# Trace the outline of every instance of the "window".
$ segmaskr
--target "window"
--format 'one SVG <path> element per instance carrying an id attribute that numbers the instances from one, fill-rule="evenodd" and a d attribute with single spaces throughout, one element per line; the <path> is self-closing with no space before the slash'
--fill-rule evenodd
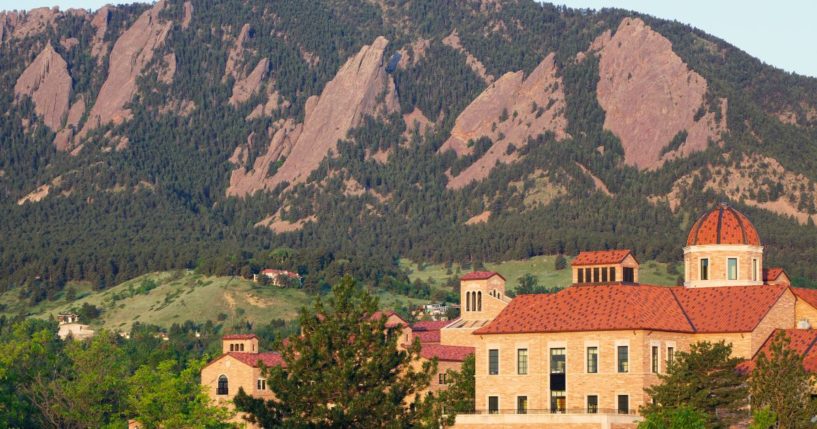
<path id="1" fill-rule="evenodd" d="M 598 373 L 598 347 L 587 347 L 587 373 Z"/>
<path id="2" fill-rule="evenodd" d="M 447 384 L 447 374 L 445 373 L 441 373 L 439 374 L 438 375 L 438 384 L 443 385 Z"/>
<path id="3" fill-rule="evenodd" d="M 551 358 L 550 361 L 550 370 L 551 374 L 565 374 L 565 348 L 551 348 L 550 351 Z"/>
<path id="4" fill-rule="evenodd" d="M 588 395 L 587 398 L 587 413 L 592 414 L 598 413 L 598 396 L 596 395 Z"/>
<path id="5" fill-rule="evenodd" d="M 471 292 L 466 292 L 466 311 L 470 311 L 470 296 Z"/>
<path id="6" fill-rule="evenodd" d="M 244 350 L 244 344 L 242 343 L 240 345 L 239 343 L 239 348 L 240 350 L 238 351 L 243 352 Z"/>
<path id="7" fill-rule="evenodd" d="M 517 370 L 519 375 L 526 375 L 528 372 L 528 349 L 517 349 Z"/>
<path id="8" fill-rule="evenodd" d="M 228 384 L 228 378 L 224 375 L 220 375 L 218 379 L 217 390 L 217 395 L 228 395 L 229 391 Z"/>
<path id="9" fill-rule="evenodd" d="M 617 405 L 618 405 L 617 409 L 619 414 L 629 414 L 629 396 L 627 395 L 618 395 Z"/>
<path id="10" fill-rule="evenodd" d="M 611 282 L 615 282 L 616 280 L 616 268 L 614 267 L 610 267 L 609 270 L 609 277 Z"/>
<path id="11" fill-rule="evenodd" d="M 737 274 L 738 269 L 737 262 L 737 258 L 728 258 L 727 262 L 728 274 L 728 280 L 737 280 Z"/>
<path id="12" fill-rule="evenodd" d="M 602 278 L 602 282 L 608 282 L 608 271 L 606 268 L 602 268 L 601 270 Z"/>
<path id="13" fill-rule="evenodd" d="M 651 349 L 651 367 L 652 373 L 656 373 L 656 375 L 659 371 L 659 347 L 657 346 L 652 346 Z"/>
<path id="14" fill-rule="evenodd" d="M 623 268 L 623 282 L 633 283 L 635 282 L 634 277 L 634 268 L 630 267 L 627 267 Z"/>
<path id="15" fill-rule="evenodd" d="M 257 390 L 266 390 L 266 379 L 260 378 L 258 379 L 257 380 Z"/>
<path id="16" fill-rule="evenodd" d="M 489 414 L 497 414 L 499 411 L 499 400 L 498 396 L 489 396 L 488 399 L 488 410 Z"/>
<path id="17" fill-rule="evenodd" d="M 551 413 L 566 413 L 566 398 L 565 391 L 551 391 Z"/>
<path id="18" fill-rule="evenodd" d="M 528 401 L 527 396 L 518 396 L 517 399 L 517 414 L 527 414 L 528 406 Z"/>
<path id="19" fill-rule="evenodd" d="M 499 372 L 499 349 L 489 349 L 489 375 L 497 375 Z"/>
<path id="20" fill-rule="evenodd" d="M 235 344 L 230 344 L 230 350 L 231 352 L 235 351 Z"/>
<path id="21" fill-rule="evenodd" d="M 591 283 L 593 282 L 590 268 L 586 268 L 585 271 L 585 282 L 587 283 Z"/>
<path id="22" fill-rule="evenodd" d="M 617 346 L 617 354 L 618 362 L 617 369 L 619 373 L 624 373 L 628 372 L 629 368 L 628 362 L 629 358 L 629 353 L 628 346 Z"/>
<path id="23" fill-rule="evenodd" d="M 577 271 L 577 283 L 584 283 L 584 270 L 580 268 Z"/>
<path id="24" fill-rule="evenodd" d="M 753 258 L 752 263 L 752 281 L 757 281 L 758 279 L 758 260 Z"/>
<path id="25" fill-rule="evenodd" d="M 703 258 L 701 259 L 700 260 L 700 280 L 708 280 L 709 278 L 709 259 L 707 258 Z"/>
<path id="26" fill-rule="evenodd" d="M 481 291 L 477 293 L 477 311 L 481 311 L 481 307 L 482 297 Z"/>
<path id="27" fill-rule="evenodd" d="M 674 359 L 674 347 L 668 347 L 667 350 L 667 360 L 668 366 L 673 363 Z"/>
<path id="28" fill-rule="evenodd" d="M 593 282 L 596 283 L 600 282 L 600 275 L 599 268 L 597 267 L 595 268 L 593 268 Z"/>

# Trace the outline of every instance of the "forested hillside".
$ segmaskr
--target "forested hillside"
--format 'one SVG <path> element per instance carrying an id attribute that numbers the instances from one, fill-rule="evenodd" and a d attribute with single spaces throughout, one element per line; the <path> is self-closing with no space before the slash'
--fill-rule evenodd
<path id="1" fill-rule="evenodd" d="M 0 15 L 0 290 L 16 289 L 33 303 L 55 296 L 69 280 L 88 280 L 101 289 L 148 272 L 186 268 L 206 274 L 246 274 L 270 264 L 301 271 L 314 291 L 348 273 L 379 287 L 404 292 L 411 287 L 398 259 L 444 263 L 496 261 L 598 248 L 631 247 L 643 260 L 679 261 L 688 226 L 716 201 L 728 200 L 755 222 L 765 245 L 768 265 L 783 265 L 800 285 L 817 280 L 817 80 L 781 72 L 714 37 L 687 26 L 619 10 L 583 11 L 522 0 L 381 0 L 254 1 L 166 0 L 153 4 L 107 7 L 97 11 L 39 9 Z"/>

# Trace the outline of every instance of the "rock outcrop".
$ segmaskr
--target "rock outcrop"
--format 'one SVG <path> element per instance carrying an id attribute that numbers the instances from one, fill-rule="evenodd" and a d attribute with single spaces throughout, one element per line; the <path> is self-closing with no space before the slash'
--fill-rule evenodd
<path id="1" fill-rule="evenodd" d="M 183 6 L 184 10 L 184 14 L 181 25 L 181 29 L 188 29 L 191 22 L 193 10 L 193 6 L 190 0 L 184 2 Z"/>
<path id="2" fill-rule="evenodd" d="M 48 27 L 52 27 L 61 14 L 57 8 L 40 7 L 24 12 L 4 12 L 0 13 L 0 42 L 5 38 L 12 38 L 21 39 L 44 32 Z"/>
<path id="3" fill-rule="evenodd" d="M 475 73 L 487 83 L 491 83 L 495 80 L 494 76 L 487 73 L 485 66 L 474 56 L 463 47 L 458 34 L 456 30 L 442 40 L 444 44 L 454 49 L 463 53 L 466 57 L 466 63 Z"/>
<path id="4" fill-rule="evenodd" d="M 486 153 L 449 182 L 448 188 L 458 189 L 476 180 L 484 179 L 498 162 L 509 163 L 517 158 L 516 152 L 510 148 L 511 144 L 517 149 L 527 145 L 528 139 L 550 131 L 558 139 L 563 139 L 566 135 L 567 122 L 564 115 L 565 99 L 562 82 L 558 75 L 554 60 L 554 54 L 549 54 L 526 79 L 521 71 L 506 73 L 479 95 L 458 117 L 452 130 L 450 138 L 440 147 L 440 153 L 451 149 L 459 156 L 471 154 L 474 150 L 467 142 L 484 137 L 488 138 L 494 143 Z"/>
<path id="5" fill-rule="evenodd" d="M 92 40 L 91 55 L 98 59 L 96 61 L 101 61 L 107 52 L 108 48 L 108 43 L 104 42 L 104 38 L 107 31 L 108 24 L 110 17 L 110 13 L 111 6 L 106 5 L 99 9 L 95 14 L 91 22 L 91 24 L 96 30 Z"/>
<path id="6" fill-rule="evenodd" d="M 591 47 L 600 57 L 600 77 L 597 89 L 598 101 L 606 113 L 604 127 L 620 138 L 625 154 L 625 162 L 640 169 L 657 168 L 669 159 L 705 149 L 710 141 L 719 142 L 721 132 L 726 131 L 726 100 L 722 99 L 719 106 L 710 106 L 706 104 L 707 83 L 703 77 L 689 68 L 678 55 L 673 52 L 671 42 L 637 18 L 624 18 L 613 36 L 608 32 L 598 38 Z M 676 148 L 667 148 L 676 136 L 685 131 L 687 135 L 686 140 Z M 720 109 L 721 120 L 717 121 L 712 109 Z"/>
<path id="7" fill-rule="evenodd" d="M 245 78 L 236 80 L 234 84 L 231 96 L 229 102 L 232 106 L 236 106 L 245 102 L 250 99 L 253 95 L 257 93 L 261 86 L 262 80 L 266 77 L 269 70 L 269 60 L 266 58 L 262 58 L 250 74 Z"/>
<path id="8" fill-rule="evenodd" d="M 272 186 L 268 186 L 270 166 L 277 162 L 283 157 L 287 157 L 301 134 L 303 128 L 301 124 L 295 124 L 293 120 L 289 119 L 276 124 L 277 128 L 265 152 L 257 158 L 249 170 L 244 167 L 247 163 L 247 153 L 255 143 L 254 135 L 249 136 L 246 144 L 238 147 L 229 160 L 239 167 L 231 172 L 230 182 L 227 191 L 227 196 L 245 196 L 260 190 L 271 190 Z"/>
<path id="9" fill-rule="evenodd" d="M 153 58 L 156 49 L 162 45 L 172 26 L 172 22 L 160 20 L 159 15 L 165 4 L 162 0 L 141 15 L 128 30 L 123 33 L 115 43 L 110 55 L 108 76 L 99 93 L 88 119 L 78 137 L 82 138 L 90 131 L 102 125 L 112 123 L 117 124 L 123 122 L 131 117 L 131 111 L 125 107 L 132 99 L 137 89 L 136 80 Z"/>
<path id="10" fill-rule="evenodd" d="M 243 46 L 244 42 L 250 37 L 251 29 L 250 24 L 244 24 L 241 29 L 238 37 L 236 40 L 235 44 L 228 53 L 225 69 L 224 80 L 225 80 L 230 76 L 237 77 L 237 69 L 244 51 Z"/>
<path id="11" fill-rule="evenodd" d="M 14 93 L 17 98 L 26 95 L 31 97 L 35 106 L 35 111 L 43 120 L 48 127 L 55 131 L 61 128 L 63 119 L 68 111 L 72 82 L 65 60 L 57 53 L 49 43 L 24 71 L 15 84 Z"/>

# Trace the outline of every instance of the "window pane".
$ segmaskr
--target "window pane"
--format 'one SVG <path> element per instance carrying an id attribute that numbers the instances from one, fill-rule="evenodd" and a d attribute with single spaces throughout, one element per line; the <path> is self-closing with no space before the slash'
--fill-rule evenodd
<path id="1" fill-rule="evenodd" d="M 499 349 L 489 349 L 489 374 L 494 375 L 498 374 L 499 360 Z"/>
<path id="2" fill-rule="evenodd" d="M 651 349 L 651 368 L 653 373 L 658 373 L 659 371 L 659 347 L 657 346 L 652 346 Z"/>
<path id="3" fill-rule="evenodd" d="M 499 409 L 498 404 L 498 397 L 496 396 L 489 396 L 488 401 L 488 410 L 490 414 L 494 414 L 498 412 Z"/>
<path id="4" fill-rule="evenodd" d="M 731 280 L 737 280 L 737 258 L 728 258 L 728 279 Z"/>
<path id="5" fill-rule="evenodd" d="M 566 396 L 564 391 L 551 391 L 551 413 L 564 413 L 566 410 Z"/>
<path id="6" fill-rule="evenodd" d="M 617 346 L 618 368 L 618 372 L 623 373 L 628 372 L 628 346 Z"/>
<path id="7" fill-rule="evenodd" d="M 753 281 L 757 281 L 757 277 L 758 271 L 757 267 L 758 263 L 757 259 L 753 259 L 752 262 L 752 279 Z"/>
<path id="8" fill-rule="evenodd" d="M 593 268 L 593 282 L 596 283 L 600 282 L 600 277 L 599 268 Z"/>
<path id="9" fill-rule="evenodd" d="M 517 364 L 518 374 L 523 375 L 527 374 L 528 370 L 528 349 L 518 349 L 518 359 Z"/>
<path id="10" fill-rule="evenodd" d="M 577 283 L 584 283 L 584 270 L 580 268 L 577 271 Z"/>
<path id="11" fill-rule="evenodd" d="M 602 282 L 608 282 L 608 270 L 604 268 L 602 268 Z"/>
<path id="12" fill-rule="evenodd" d="M 528 405 L 527 396 L 521 396 L 517 397 L 517 413 L 520 414 L 525 414 L 527 413 Z"/>
<path id="13" fill-rule="evenodd" d="M 700 279 L 703 280 L 708 280 L 708 273 L 709 263 L 708 265 L 709 260 L 706 258 L 700 260 Z"/>
<path id="14" fill-rule="evenodd" d="M 613 282 L 617 281 L 616 280 L 616 268 L 614 267 L 610 267 L 609 270 L 610 281 Z"/>
<path id="15" fill-rule="evenodd" d="M 618 413 L 621 414 L 628 414 L 629 412 L 629 399 L 628 395 L 619 395 L 618 398 Z"/>
<path id="16" fill-rule="evenodd" d="M 550 369 L 552 374 L 561 374 L 565 373 L 565 348 L 551 348 L 550 351 L 551 358 L 550 363 Z"/>
<path id="17" fill-rule="evenodd" d="M 591 395 L 587 397 L 587 413 L 589 413 L 594 414 L 598 412 L 598 396 L 594 395 Z"/>
<path id="18" fill-rule="evenodd" d="M 587 373 L 598 373 L 598 347 L 587 347 Z"/>
<path id="19" fill-rule="evenodd" d="M 674 359 L 674 347 L 668 347 L 667 350 L 667 359 L 668 365 L 672 363 Z"/>

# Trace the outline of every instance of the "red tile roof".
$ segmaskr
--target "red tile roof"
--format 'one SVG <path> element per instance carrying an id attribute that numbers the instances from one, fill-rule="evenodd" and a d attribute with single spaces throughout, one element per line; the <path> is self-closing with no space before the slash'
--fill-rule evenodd
<path id="1" fill-rule="evenodd" d="M 419 339 L 422 344 L 431 343 L 439 343 L 440 341 L 441 335 L 439 330 L 432 331 L 414 331 L 413 336 Z"/>
<path id="2" fill-rule="evenodd" d="M 770 267 L 772 268 L 763 269 L 763 282 L 777 280 L 780 276 L 780 275 L 784 273 L 784 269 L 779 267 Z"/>
<path id="3" fill-rule="evenodd" d="M 475 352 L 475 347 L 454 346 L 435 344 L 423 344 L 421 351 L 421 357 L 428 359 L 436 358 L 440 361 L 449 361 L 460 362 L 464 361 L 467 356 Z"/>
<path id="4" fill-rule="evenodd" d="M 474 332 L 477 334 L 484 334 L 546 332 L 563 332 L 638 329 L 648 329 L 681 332 L 693 332 L 693 328 L 675 299 L 669 287 L 645 286 L 598 285 L 600 286 L 572 286 L 554 294 L 519 295 L 490 323 Z"/>
<path id="5" fill-rule="evenodd" d="M 474 332 L 480 334 L 551 332 L 564 332 L 641 329 L 676 332 L 720 333 L 752 331 L 786 290 L 785 286 L 741 286 L 713 288 L 691 288 L 642 285 L 629 286 L 615 285 L 572 286 L 554 294 L 522 295 L 516 298 L 490 323 Z"/>
<path id="6" fill-rule="evenodd" d="M 412 327 L 413 330 L 425 330 L 423 331 L 439 330 L 452 322 L 450 321 L 417 321 Z"/>
<path id="7" fill-rule="evenodd" d="M 761 353 L 770 358 L 771 344 L 773 340 L 780 332 L 784 332 L 790 341 L 789 348 L 793 350 L 803 357 L 803 365 L 808 372 L 817 373 L 817 347 L 814 346 L 817 344 L 817 330 L 807 329 L 791 329 L 781 330 L 777 329 L 767 339 L 752 359 L 742 364 L 740 368 L 744 370 L 750 371 L 754 369 L 758 357 Z"/>
<path id="8" fill-rule="evenodd" d="M 490 278 L 494 276 L 498 276 L 505 280 L 505 278 L 500 274 L 496 272 L 488 271 L 476 271 L 465 274 L 460 280 L 485 280 Z"/>
<path id="9" fill-rule="evenodd" d="M 230 352 L 226 355 L 228 355 L 244 363 L 253 367 L 258 367 L 259 362 L 263 363 L 266 367 L 285 365 L 282 357 L 279 353 L 275 352 L 249 353 Z"/>
<path id="10" fill-rule="evenodd" d="M 573 266 L 580 266 L 606 264 L 616 264 L 622 262 L 626 257 L 632 253 L 630 250 L 624 249 L 617 250 L 591 251 L 583 251 L 578 254 L 571 264 Z"/>
<path id="11" fill-rule="evenodd" d="M 796 288 L 792 287 L 790 289 L 795 295 L 799 299 L 804 301 L 813 307 L 817 309 L 817 289 Z"/>
<path id="12" fill-rule="evenodd" d="M 748 332 L 753 330 L 786 290 L 787 286 L 741 286 L 694 288 L 674 287 L 674 293 L 682 307 L 691 320 L 697 332 L 707 333 Z"/>
<path id="13" fill-rule="evenodd" d="M 224 340 L 245 340 L 257 338 L 258 337 L 254 334 L 227 334 L 229 335 L 225 335 L 221 338 Z"/>
<path id="14" fill-rule="evenodd" d="M 758 232 L 746 216 L 724 203 L 721 203 L 698 219 L 693 225 L 688 236 L 687 245 L 730 244 L 746 244 L 760 246 L 761 244 Z"/>

